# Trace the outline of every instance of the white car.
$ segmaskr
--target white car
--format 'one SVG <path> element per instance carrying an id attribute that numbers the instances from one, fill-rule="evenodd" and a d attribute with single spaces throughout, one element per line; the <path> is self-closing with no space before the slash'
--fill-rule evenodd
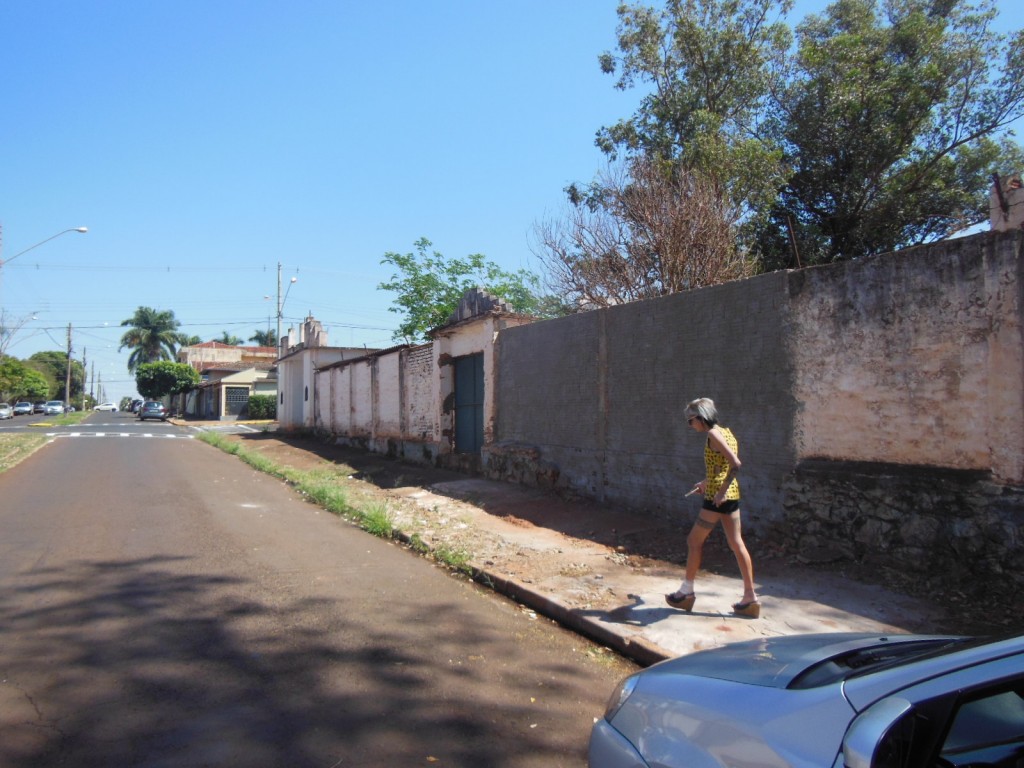
<path id="1" fill-rule="evenodd" d="M 64 405 L 63 401 L 52 400 L 45 403 L 45 413 L 48 415 L 58 415 L 64 413 Z"/>
<path id="2" fill-rule="evenodd" d="M 1021 766 L 1024 755 L 1024 635 L 972 640 L 961 637 L 890 634 L 837 633 L 767 637 L 689 654 L 657 664 L 626 679 L 614 692 L 605 715 L 594 725 L 589 748 L 589 768 L 719 768 L 741 766 L 748 768 L 994 768 Z"/>
<path id="3" fill-rule="evenodd" d="M 0 403 L 0 420 L 13 418 L 14 414 L 14 411 L 11 405 L 7 403 Z"/>
<path id="4" fill-rule="evenodd" d="M 104 411 L 117 412 L 118 410 L 117 405 L 111 402 L 107 402 L 96 405 L 94 409 L 96 411 Z"/>

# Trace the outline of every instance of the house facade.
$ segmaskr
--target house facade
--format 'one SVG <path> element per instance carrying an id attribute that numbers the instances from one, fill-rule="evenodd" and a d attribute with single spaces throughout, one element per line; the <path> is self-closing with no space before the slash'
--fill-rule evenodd
<path id="1" fill-rule="evenodd" d="M 195 389 L 180 396 L 177 410 L 187 416 L 207 420 L 235 420 L 246 417 L 249 397 L 257 395 L 277 396 L 276 348 L 235 346 L 216 341 L 212 341 L 181 348 L 177 355 L 178 362 L 190 365 L 200 374 L 201 382 Z"/>

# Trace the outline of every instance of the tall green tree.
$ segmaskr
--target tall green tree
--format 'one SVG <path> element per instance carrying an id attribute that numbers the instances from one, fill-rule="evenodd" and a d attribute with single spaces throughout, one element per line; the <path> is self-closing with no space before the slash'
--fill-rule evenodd
<path id="1" fill-rule="evenodd" d="M 47 379 L 49 394 L 46 399 L 64 399 L 72 400 L 80 396 L 84 386 L 85 378 L 85 371 L 82 362 L 72 359 L 71 368 L 71 391 L 65 399 L 65 391 L 68 372 L 68 357 L 65 351 L 49 351 L 37 352 L 28 358 L 27 365 L 41 373 Z"/>
<path id="2" fill-rule="evenodd" d="M 761 247 L 770 268 L 792 264 L 786 230 L 792 222 L 804 263 L 823 263 L 862 256 L 947 237 L 988 218 L 988 195 L 992 174 L 1022 169 L 1021 146 L 998 131 L 1024 113 L 1024 32 L 1007 38 L 990 31 L 995 12 L 988 1 L 975 6 L 953 0 L 893 0 L 881 7 L 875 0 L 839 0 L 819 16 L 810 16 L 796 29 L 799 45 L 788 81 L 780 91 L 777 110 L 779 134 L 791 172 L 773 210 L 772 223 L 761 232 Z"/>
<path id="3" fill-rule="evenodd" d="M 450 259 L 435 251 L 430 251 L 432 244 L 426 237 L 415 241 L 416 252 L 404 254 L 387 252 L 380 263 L 390 265 L 397 270 L 388 281 L 379 284 L 377 288 L 394 292 L 398 295 L 389 310 L 405 316 L 394 336 L 396 341 L 406 340 L 416 342 L 424 340 L 428 331 L 442 325 L 455 310 L 465 291 L 476 286 L 481 286 L 508 303 L 513 310 L 525 314 L 537 314 L 543 307 L 535 292 L 539 282 L 537 277 L 526 270 L 511 273 L 503 270 L 480 254 L 472 254 L 463 259 Z"/>
<path id="4" fill-rule="evenodd" d="M 59 377 L 62 382 L 65 374 L 66 355 L 58 351 L 36 352 L 24 362 L 27 367 L 37 373 L 45 382 L 45 393 L 39 398 L 47 400 L 53 399 L 57 391 Z"/>
<path id="5" fill-rule="evenodd" d="M 50 399 L 51 384 L 41 372 L 12 357 L 4 357 L 0 362 L 0 400 L 12 402 L 23 400 L 37 401 Z"/>
<path id="6" fill-rule="evenodd" d="M 200 383 L 200 377 L 197 371 L 190 365 L 168 361 L 157 361 L 149 363 L 141 363 L 135 371 L 136 387 L 139 394 L 148 399 L 158 399 L 168 395 L 178 394 L 189 391 Z"/>
<path id="7" fill-rule="evenodd" d="M 165 360 L 173 360 L 183 337 L 177 332 L 180 324 L 175 318 L 173 311 L 167 310 L 158 310 L 140 305 L 131 318 L 122 321 L 121 326 L 130 326 L 129 330 L 122 336 L 119 350 L 127 348 L 131 350 L 128 362 L 128 371 L 134 373 L 141 364 Z"/>
<path id="8" fill-rule="evenodd" d="M 611 158 L 642 156 L 655 163 L 671 163 L 716 182 L 721 196 L 744 217 L 757 216 L 771 203 L 784 175 L 781 146 L 769 134 L 764 123 L 772 92 L 792 42 L 791 30 L 779 18 L 792 6 L 790 0 L 666 0 L 663 11 L 640 4 L 619 6 L 618 55 L 606 52 L 598 59 L 603 72 L 616 76 L 615 87 L 623 91 L 640 86 L 647 91 L 634 115 L 598 131 L 596 145 Z"/>
<path id="9" fill-rule="evenodd" d="M 790 7 L 788 0 L 665 0 L 662 11 L 638 4 L 619 7 L 618 53 L 600 56 L 602 70 L 617 76 L 617 88 L 643 87 L 647 91 L 634 115 L 598 132 L 596 144 L 609 155 L 642 155 L 710 174 L 741 213 L 740 243 L 757 249 L 768 269 L 792 264 L 794 240 L 804 265 L 862 256 L 941 238 L 986 218 L 990 174 L 1018 169 L 1024 153 L 1005 128 L 1024 113 L 1024 31 L 1002 36 L 990 28 L 996 12 L 990 0 L 837 0 L 822 16 L 812 16 L 797 27 L 795 38 L 783 19 Z"/>

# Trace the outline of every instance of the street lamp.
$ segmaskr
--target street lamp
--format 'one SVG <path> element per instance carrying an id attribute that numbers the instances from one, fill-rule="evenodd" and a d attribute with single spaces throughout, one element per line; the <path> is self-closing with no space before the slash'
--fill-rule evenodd
<path id="1" fill-rule="evenodd" d="M 277 270 L 277 330 L 276 328 L 277 338 L 278 356 L 281 357 L 281 342 L 282 338 L 281 334 L 282 328 L 283 306 L 292 285 L 296 283 L 298 278 L 294 276 L 291 278 L 283 298 L 281 292 L 281 263 L 278 261 Z"/>
<path id="2" fill-rule="evenodd" d="M 25 253 L 62 235 L 70 232 L 87 233 L 88 227 L 78 227 L 76 228 L 70 228 L 57 233 L 23 250 L 6 260 L 0 257 L 0 270 L 4 266 Z"/>
<path id="3" fill-rule="evenodd" d="M 25 253 L 62 235 L 70 232 L 87 233 L 88 227 L 78 227 L 76 228 L 70 228 L 57 233 L 23 250 L 6 260 L 2 258 L 2 250 L 0 250 L 0 276 L 2 276 L 2 270 L 4 266 Z M 0 336 L 6 335 L 3 332 L 3 317 L 0 315 Z M 3 350 L 6 345 L 5 343 L 0 348 L 0 360 L 3 356 Z"/>

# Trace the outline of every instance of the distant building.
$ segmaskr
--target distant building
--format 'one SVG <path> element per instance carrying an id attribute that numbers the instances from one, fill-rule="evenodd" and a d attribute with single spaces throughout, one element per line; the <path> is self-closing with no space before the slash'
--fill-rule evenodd
<path id="1" fill-rule="evenodd" d="M 247 415 L 249 397 L 253 395 L 266 395 L 277 398 L 277 373 L 276 369 L 277 349 L 273 347 L 257 347 L 235 346 L 216 341 L 212 341 L 181 348 L 177 355 L 178 362 L 190 365 L 200 374 L 201 382 L 196 388 L 182 396 L 179 410 L 187 416 L 209 420 L 236 420 Z"/>

